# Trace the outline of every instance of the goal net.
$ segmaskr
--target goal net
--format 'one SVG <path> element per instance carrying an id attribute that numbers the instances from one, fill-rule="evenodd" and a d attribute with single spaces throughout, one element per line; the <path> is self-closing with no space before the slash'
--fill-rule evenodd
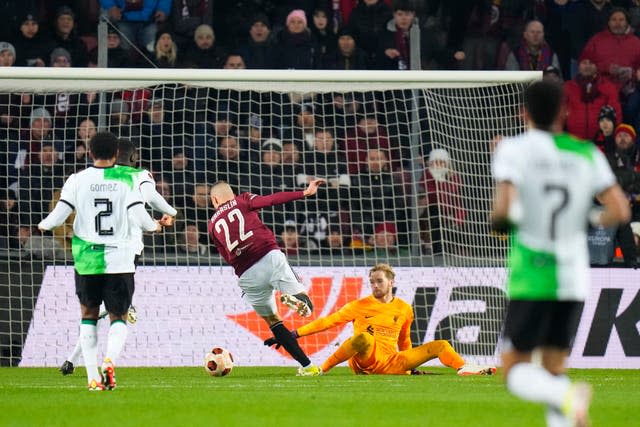
<path id="1" fill-rule="evenodd" d="M 463 356 L 479 363 L 495 363 L 505 303 L 503 290 L 505 239 L 490 232 L 487 221 L 493 187 L 489 170 L 492 141 L 496 135 L 512 135 L 524 130 L 518 108 L 522 90 L 541 74 L 524 72 L 339 72 L 192 70 L 34 69 L 6 68 L 0 70 L 0 135 L 6 143 L 1 151 L 3 232 L 0 238 L 2 261 L 0 295 L 0 365 L 57 366 L 65 360 L 76 342 L 80 314 L 73 281 L 73 266 L 70 252 L 71 222 L 51 233 L 39 233 L 36 226 L 54 205 L 65 178 L 89 165 L 87 142 L 95 131 L 110 131 L 138 146 L 139 164 L 154 177 L 158 191 L 179 211 L 175 227 L 144 238 L 145 247 L 136 276 L 135 304 L 139 321 L 132 327 L 121 365 L 157 365 L 159 360 L 169 365 L 198 365 L 212 345 L 229 348 L 242 365 L 273 365 L 294 363 L 285 354 L 261 345 L 271 332 L 241 298 L 233 273 L 211 246 L 205 229 L 213 211 L 208 195 L 210 186 L 218 180 L 228 181 L 237 192 L 269 193 L 300 189 L 313 177 L 326 178 L 327 184 L 316 197 L 262 210 L 263 221 L 272 229 L 315 303 L 317 317 L 331 313 L 349 301 L 369 294 L 368 269 L 382 261 L 396 268 L 396 295 L 413 305 L 415 318 L 411 333 L 414 346 L 435 339 L 448 339 Z M 321 363 L 351 331 L 349 326 L 300 340 L 313 360 Z M 303 321 L 280 307 L 288 326 L 299 327 Z M 107 326 L 106 320 L 100 330 L 103 345 Z"/>

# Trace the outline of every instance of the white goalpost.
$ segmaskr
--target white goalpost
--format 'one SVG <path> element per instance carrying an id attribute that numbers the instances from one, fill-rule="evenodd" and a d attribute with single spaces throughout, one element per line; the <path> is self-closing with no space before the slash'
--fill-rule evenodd
<path id="1" fill-rule="evenodd" d="M 525 129 L 518 108 L 524 87 L 542 77 L 539 72 L 198 70 L 18 68 L 0 68 L 0 136 L 6 143 L 0 156 L 6 226 L 0 238 L 0 366 L 58 366 L 75 344 L 80 314 L 73 283 L 73 266 L 69 248 L 70 224 L 53 234 L 39 234 L 34 228 L 51 207 L 66 176 L 88 165 L 84 149 L 92 128 L 130 139 L 138 148 L 141 166 L 151 172 L 161 193 L 179 210 L 176 227 L 156 236 L 145 236 L 145 248 L 136 277 L 135 303 L 140 321 L 133 325 L 121 364 L 137 366 L 164 364 L 175 366 L 198 365 L 213 345 L 229 348 L 241 365 L 277 365 L 294 363 L 285 354 L 261 345 L 271 332 L 241 299 L 233 274 L 209 244 L 205 224 L 213 212 L 207 189 L 218 180 L 226 180 L 237 190 L 264 194 L 304 188 L 309 177 L 325 177 L 329 184 L 315 198 L 263 210 L 262 219 L 274 231 L 317 306 L 316 317 L 329 314 L 350 300 L 368 295 L 368 269 L 378 262 L 387 262 L 397 270 L 396 294 L 414 306 L 413 344 L 445 338 L 466 358 L 478 363 L 496 363 L 505 304 L 503 287 L 506 240 L 489 232 L 488 219 L 492 189 L 489 167 L 493 138 L 497 135 L 514 135 Z M 348 327 L 300 340 L 312 359 L 321 362 L 351 331 Z M 282 309 L 285 320 L 293 329 L 303 321 Z"/>

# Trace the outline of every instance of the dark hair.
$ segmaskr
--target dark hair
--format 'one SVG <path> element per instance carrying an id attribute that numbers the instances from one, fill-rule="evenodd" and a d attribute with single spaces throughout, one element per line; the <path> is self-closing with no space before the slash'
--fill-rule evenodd
<path id="1" fill-rule="evenodd" d="M 117 162 L 119 165 L 130 166 L 135 166 L 136 160 L 136 146 L 128 139 L 122 138 L 118 140 L 118 155 Z"/>
<path id="2" fill-rule="evenodd" d="M 393 11 L 395 12 L 401 10 L 401 11 L 412 12 L 416 13 L 416 9 L 410 1 L 404 0 L 399 0 L 395 2 L 394 1 Z"/>
<path id="3" fill-rule="evenodd" d="M 560 110 L 564 97 L 562 85 L 556 82 L 548 81 L 536 81 L 526 89 L 524 93 L 524 106 L 536 127 L 543 130 L 549 130 L 553 124 Z"/>
<path id="4" fill-rule="evenodd" d="M 95 160 L 110 160 L 118 155 L 118 139 L 112 132 L 99 132 L 90 140 L 89 149 L 92 155 Z"/>

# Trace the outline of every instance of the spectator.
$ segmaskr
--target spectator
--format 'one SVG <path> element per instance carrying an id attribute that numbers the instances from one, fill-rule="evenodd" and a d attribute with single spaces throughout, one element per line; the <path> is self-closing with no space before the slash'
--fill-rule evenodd
<path id="1" fill-rule="evenodd" d="M 327 10 L 321 7 L 317 7 L 313 12 L 311 25 L 310 27 L 311 33 L 317 43 L 316 62 L 316 67 L 321 68 L 327 63 L 328 59 L 334 56 L 337 41 L 336 34 L 329 25 Z"/>
<path id="2" fill-rule="evenodd" d="M 373 236 L 371 238 L 371 245 L 374 251 L 374 256 L 380 258 L 385 258 L 403 256 L 407 256 L 408 252 L 405 250 L 400 250 L 398 246 L 397 237 L 397 229 L 395 224 L 391 222 L 376 223 Z"/>
<path id="3" fill-rule="evenodd" d="M 108 68 L 122 68 L 131 66 L 131 59 L 125 50 L 122 46 L 122 41 L 120 35 L 115 28 L 110 25 L 108 28 L 107 42 L 108 54 Z"/>
<path id="4" fill-rule="evenodd" d="M 261 153 L 261 160 L 258 168 L 253 168 L 250 178 L 251 192 L 258 194 L 270 194 L 284 190 L 285 186 L 285 182 L 282 172 L 282 141 L 276 138 L 269 138 L 263 142 Z M 271 227 L 277 224 L 283 223 L 284 217 L 284 211 L 292 205 L 289 204 L 285 205 L 278 205 L 262 210 L 263 222 Z"/>
<path id="5" fill-rule="evenodd" d="M 86 168 L 90 163 L 87 151 L 91 138 L 96 135 L 97 131 L 95 123 L 92 119 L 88 118 L 80 122 L 77 132 L 77 135 L 73 142 L 66 145 L 64 155 L 68 173 L 74 173 Z"/>
<path id="6" fill-rule="evenodd" d="M 315 142 L 314 144 L 316 122 L 316 118 L 314 112 L 314 107 L 312 103 L 308 102 L 304 102 L 301 104 L 296 104 L 292 106 L 294 118 L 294 122 L 292 123 L 290 128 L 286 128 L 286 124 L 282 132 L 283 139 L 303 142 L 302 149 L 303 152 L 314 148 Z"/>
<path id="7" fill-rule="evenodd" d="M 431 247 L 434 254 L 446 252 L 459 253 L 462 248 L 457 246 L 461 245 L 456 236 L 456 231 L 460 230 L 465 221 L 466 213 L 462 204 L 461 183 L 458 176 L 454 170 L 448 151 L 441 149 L 433 149 L 429 155 L 423 186 L 426 190 L 428 207 L 424 214 L 428 214 Z M 445 246 L 445 238 L 452 246 Z"/>
<path id="8" fill-rule="evenodd" d="M 304 11 L 300 9 L 295 9 L 287 15 L 286 26 L 278 35 L 277 42 L 277 49 L 275 53 L 275 67 L 283 69 L 314 69 L 317 62 L 318 47 L 307 25 L 307 19 Z"/>
<path id="9" fill-rule="evenodd" d="M 315 133 L 314 142 L 314 150 L 306 153 L 304 157 L 304 174 L 299 176 L 298 186 L 303 186 L 315 179 L 325 179 L 327 183 L 327 187 L 323 190 L 336 190 L 340 187 L 344 188 L 350 186 L 350 178 L 348 174 L 347 165 L 345 161 L 339 157 L 336 147 L 332 130 L 328 128 L 318 128 Z M 321 192 L 319 190 L 319 198 Z"/>
<path id="10" fill-rule="evenodd" d="M 109 131 L 120 138 L 128 138 L 131 134 L 131 119 L 129 103 L 121 99 L 115 98 L 110 102 L 109 115 Z"/>
<path id="11" fill-rule="evenodd" d="M 52 40 L 43 37 L 40 28 L 35 11 L 28 11 L 22 18 L 22 22 L 20 26 L 20 31 L 16 38 L 12 41 L 16 49 L 16 66 L 46 66 L 49 52 L 53 49 Z"/>
<path id="12" fill-rule="evenodd" d="M 171 177 L 173 192 L 178 198 L 184 200 L 183 197 L 188 194 L 189 189 L 193 187 L 197 183 L 202 182 L 201 177 L 193 166 L 193 160 L 186 154 L 187 147 L 176 147 L 172 149 L 171 161 L 164 166 L 163 171 Z M 199 196 L 203 189 L 196 188 L 196 194 L 200 202 Z M 170 151 L 165 148 L 165 152 Z M 184 202 L 179 205 L 184 206 Z"/>
<path id="13" fill-rule="evenodd" d="M 210 206 L 209 188 L 209 184 L 195 184 L 192 188 L 190 194 L 191 194 L 186 200 L 186 205 L 184 208 L 186 220 L 196 224 L 199 234 L 199 241 L 201 244 L 208 245 L 208 233 L 207 229 L 209 220 L 212 214 L 211 204 Z M 178 205 L 180 204 L 182 197 L 176 193 Z"/>
<path id="14" fill-rule="evenodd" d="M 286 221 L 278 240 L 279 246 L 287 256 L 293 256 L 308 255 L 318 249 L 314 242 L 301 237 L 298 232 L 295 221 Z"/>
<path id="15" fill-rule="evenodd" d="M 202 242 L 203 238 L 201 235 L 197 224 L 192 222 L 187 222 L 182 233 L 179 238 L 177 246 L 178 254 L 188 256 L 194 256 L 207 257 L 209 254 L 208 246 Z"/>
<path id="16" fill-rule="evenodd" d="M 30 164 L 24 170 L 19 179 L 19 195 L 20 211 L 30 214 L 30 224 L 37 224 L 48 210 L 50 203 L 53 198 L 53 192 L 61 187 L 64 182 L 64 170 L 52 142 L 50 141 L 43 141 L 37 154 L 37 161 Z"/>
<path id="17" fill-rule="evenodd" d="M 223 52 L 216 44 L 215 34 L 212 27 L 206 24 L 202 24 L 195 29 L 193 38 L 191 42 L 185 46 L 185 62 L 191 66 L 204 69 L 208 69 L 219 68 L 222 62 Z"/>
<path id="18" fill-rule="evenodd" d="M 0 189 L 0 250 L 8 250 L 20 248 L 19 231 L 21 220 L 21 212 L 19 209 L 19 205 L 14 194 L 11 190 L 4 188 Z"/>
<path id="19" fill-rule="evenodd" d="M 565 6 L 568 7 L 566 24 L 568 28 L 567 34 L 569 39 L 569 46 L 571 61 L 571 71 L 570 75 L 574 76 L 577 71 L 579 59 L 588 41 L 597 33 L 603 30 L 607 27 L 607 22 L 613 7 L 610 3 L 610 0 L 590 0 L 588 1 L 581 1 Z"/>
<path id="20" fill-rule="evenodd" d="M 77 67 L 86 67 L 88 62 L 88 58 L 86 46 L 74 31 L 75 27 L 75 15 L 72 9 L 66 6 L 62 6 L 57 10 L 54 25 L 54 29 L 52 37 L 54 44 L 59 48 L 63 48 L 69 53 L 71 58 L 70 63 Z M 52 62 L 50 65 L 53 66 Z"/>
<path id="21" fill-rule="evenodd" d="M 618 183 L 629 199 L 632 203 L 632 221 L 637 220 L 640 216 L 640 206 L 639 202 L 640 188 L 640 164 L 639 160 L 640 156 L 637 145 L 637 135 L 635 130 L 632 126 L 622 123 L 617 126 L 614 133 L 615 145 L 615 150 L 607 154 L 607 158 Z M 637 267 L 637 254 L 633 232 L 629 223 L 619 225 L 616 234 L 615 239 L 623 254 L 624 262 L 625 267 Z"/>
<path id="22" fill-rule="evenodd" d="M 175 143 L 174 126 L 170 119 L 170 115 L 165 107 L 166 100 L 158 99 L 149 103 L 148 108 L 144 111 L 142 122 L 140 126 L 136 127 L 140 133 L 139 138 L 140 142 L 139 144 L 141 160 L 142 164 L 152 171 L 158 171 L 170 169 L 171 157 L 174 153 L 172 149 Z"/>
<path id="23" fill-rule="evenodd" d="M 155 65 L 159 68 L 175 68 L 177 63 L 178 49 L 171 33 L 167 31 L 158 31 L 153 54 Z"/>
<path id="24" fill-rule="evenodd" d="M 616 112 L 614 108 L 608 105 L 604 105 L 600 110 L 598 117 L 598 130 L 593 140 L 600 150 L 606 154 L 615 150 L 615 143 L 614 132 L 616 125 Z"/>
<path id="25" fill-rule="evenodd" d="M 0 67 L 10 67 L 14 65 L 16 61 L 16 53 L 15 49 L 13 45 L 7 42 L 0 42 Z"/>
<path id="26" fill-rule="evenodd" d="M 389 141 L 387 137 L 386 132 L 379 124 L 374 113 L 373 114 L 361 115 L 357 123 L 356 129 L 349 131 L 345 143 L 344 152 L 345 150 L 348 164 L 348 170 L 349 174 L 356 174 L 363 169 L 366 164 L 366 159 L 368 150 L 373 149 L 380 149 L 389 150 Z"/>
<path id="27" fill-rule="evenodd" d="M 105 10 L 110 20 L 115 23 L 118 28 L 125 37 L 122 47 L 129 52 L 132 48 L 128 40 L 136 44 L 150 53 L 154 51 L 157 30 L 159 25 L 163 24 L 167 19 L 171 11 L 171 0 L 162 0 L 141 2 L 126 0 L 100 0 L 100 7 Z"/>
<path id="28" fill-rule="evenodd" d="M 247 68 L 252 69 L 272 69 L 276 68 L 275 60 L 276 56 L 276 50 L 275 39 L 271 33 L 269 20 L 265 14 L 258 14 L 252 20 L 248 38 L 245 45 L 239 50 L 246 61 Z"/>
<path id="29" fill-rule="evenodd" d="M 351 212 L 351 221 L 354 233 L 369 236 L 373 234 L 375 224 L 382 222 L 392 222 L 397 224 L 405 220 L 404 203 L 404 193 L 401 185 L 395 181 L 390 165 L 389 157 L 386 150 L 379 148 L 369 148 L 365 153 L 365 165 L 357 175 L 353 176 L 350 190 Z M 406 224 L 403 223 L 403 230 L 406 230 Z"/>
<path id="30" fill-rule="evenodd" d="M 348 22 L 348 26 L 359 46 L 366 52 L 369 68 L 372 68 L 379 62 L 377 57 L 381 38 L 387 27 L 387 24 L 393 17 L 390 7 L 381 0 L 361 0 L 350 15 Z"/>
<path id="31" fill-rule="evenodd" d="M 386 30 L 381 34 L 380 43 L 380 52 L 378 55 L 377 69 L 383 69 L 406 70 L 411 69 L 411 48 L 410 31 L 412 26 L 415 25 L 415 8 L 408 2 L 398 2 L 394 7 L 393 18 L 387 23 Z"/>
<path id="32" fill-rule="evenodd" d="M 498 50 L 503 37 L 503 32 L 499 24 L 499 12 L 494 2 L 471 0 L 459 0 L 447 5 L 448 13 L 446 18 L 448 22 L 447 41 L 447 49 L 454 52 L 455 66 L 465 70 L 490 70 L 495 69 L 498 61 Z"/>
<path id="33" fill-rule="evenodd" d="M 617 117 L 622 117 L 617 88 L 611 83 L 599 75 L 595 64 L 586 53 L 580 59 L 577 76 L 573 79 L 564 83 L 566 109 L 567 113 L 566 126 L 568 132 L 579 138 L 590 139 L 597 133 L 597 118 L 602 106 L 607 105 L 614 107 Z"/>
<path id="34" fill-rule="evenodd" d="M 39 154 L 43 143 L 53 141 L 52 119 L 51 115 L 47 109 L 40 107 L 31 111 L 29 122 L 29 129 L 22 132 L 21 139 L 25 143 L 23 147 L 27 150 L 22 165 L 26 165 L 39 162 Z M 62 149 L 61 147 L 58 151 Z"/>
<path id="35" fill-rule="evenodd" d="M 72 67 L 72 58 L 70 53 L 65 49 L 61 47 L 57 47 L 51 52 L 50 57 L 50 63 L 49 61 L 51 67 Z"/>
<path id="36" fill-rule="evenodd" d="M 246 65 L 244 59 L 240 53 L 236 52 L 232 52 L 227 54 L 223 64 L 223 69 L 246 69 Z"/>
<path id="37" fill-rule="evenodd" d="M 343 70 L 363 70 L 368 68 L 366 53 L 356 45 L 356 43 L 352 33 L 347 29 L 342 29 L 338 34 L 337 49 L 333 54 L 327 57 L 324 68 Z"/>
<path id="38" fill-rule="evenodd" d="M 559 84 L 563 84 L 564 82 L 562 74 L 559 69 L 553 66 L 548 66 L 543 72 L 543 80 L 548 80 L 553 81 Z"/>
<path id="39" fill-rule="evenodd" d="M 508 55 L 505 67 L 506 70 L 520 70 L 527 71 L 536 70 L 540 71 L 545 70 L 550 66 L 560 69 L 560 64 L 556 54 L 545 40 L 544 26 L 539 20 L 532 20 L 527 23 L 520 44 L 512 51 Z"/>
<path id="40" fill-rule="evenodd" d="M 622 93 L 626 96 L 635 90 L 637 77 L 636 73 L 640 66 L 640 39 L 631 32 L 626 11 L 621 8 L 613 8 L 608 19 L 607 28 L 597 33 L 589 40 L 584 48 L 582 57 L 587 56 L 594 62 L 599 74 L 611 80 Z"/>
<path id="41" fill-rule="evenodd" d="M 227 134 L 228 135 L 219 138 L 217 146 L 217 155 L 213 164 L 208 165 L 207 170 L 210 175 L 208 182 L 225 181 L 234 189 L 235 194 L 240 194 L 249 190 L 249 172 L 248 163 L 241 159 L 239 142 L 236 136 Z"/>
<path id="42" fill-rule="evenodd" d="M 327 238 L 325 239 L 326 245 L 320 248 L 320 253 L 323 255 L 331 255 L 336 256 L 351 255 L 352 251 L 349 247 L 349 243 L 340 226 L 335 224 L 333 225 L 329 225 Z"/>
<path id="43" fill-rule="evenodd" d="M 185 48 L 187 43 L 194 38 L 198 28 L 203 25 L 210 27 L 212 23 L 214 3 L 213 0 L 173 0 L 171 19 L 172 27 L 175 35 L 176 41 L 180 49 Z M 214 67 L 205 67 L 209 69 Z"/>
<path id="44" fill-rule="evenodd" d="M 304 167 L 301 161 L 302 159 L 301 150 L 297 142 L 290 140 L 286 140 L 281 144 L 283 145 L 282 152 L 282 171 L 284 180 L 284 184 L 287 191 L 292 191 L 301 188 L 298 183 L 298 178 L 300 175 L 304 175 Z"/>

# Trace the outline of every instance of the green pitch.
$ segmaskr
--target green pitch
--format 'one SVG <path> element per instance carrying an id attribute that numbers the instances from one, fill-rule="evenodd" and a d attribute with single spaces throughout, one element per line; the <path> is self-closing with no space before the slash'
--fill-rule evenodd
<path id="1" fill-rule="evenodd" d="M 211 378 L 199 368 L 121 368 L 117 370 L 118 388 L 110 392 L 90 392 L 86 390 L 86 376 L 83 368 L 77 369 L 73 375 L 63 378 L 58 371 L 50 368 L 0 368 L 0 426 L 215 426 L 275 426 L 279 427 L 340 426 L 370 427 L 375 426 L 488 426 L 543 426 L 543 410 L 540 406 L 523 403 L 507 394 L 500 377 L 457 377 L 451 369 L 427 369 L 435 375 L 421 376 L 354 376 L 345 368 L 337 368 L 324 377 L 305 378 L 295 377 L 295 368 L 259 368 L 237 367 L 229 377 Z M 637 425 L 640 409 L 640 370 L 576 370 L 569 373 L 572 378 L 590 382 L 594 387 L 595 395 L 591 413 L 593 425 L 611 427 Z"/>

